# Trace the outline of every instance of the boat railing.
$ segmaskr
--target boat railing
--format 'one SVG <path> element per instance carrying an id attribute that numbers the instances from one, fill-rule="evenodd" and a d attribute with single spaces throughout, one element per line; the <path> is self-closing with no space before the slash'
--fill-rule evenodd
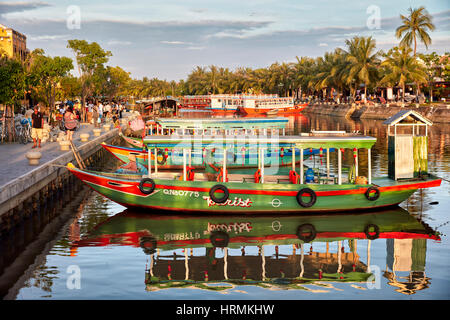
<path id="1" fill-rule="evenodd" d="M 311 130 L 311 132 L 309 133 L 307 133 L 303 136 L 348 136 L 348 137 L 360 135 L 359 132 L 355 132 L 337 131 L 319 131 Z"/>
<path id="2" fill-rule="evenodd" d="M 367 183 L 371 185 L 371 148 L 377 139 L 371 137 L 356 135 L 345 135 L 341 130 L 340 135 L 304 136 L 277 136 L 279 137 L 249 135 L 245 136 L 227 135 L 205 136 L 200 135 L 184 136 L 173 136 L 169 138 L 159 137 L 147 137 L 144 141 L 147 145 L 149 152 L 156 154 L 158 148 L 174 148 L 181 149 L 183 154 L 183 176 L 182 180 L 186 180 L 188 169 L 191 165 L 192 148 L 200 148 L 204 151 L 208 149 L 221 150 L 225 155 L 238 145 L 247 150 L 253 149 L 257 150 L 258 170 L 255 174 L 254 182 L 275 182 L 280 183 L 279 179 L 286 180 L 286 178 L 273 178 L 269 171 L 265 174 L 265 168 L 272 162 L 265 162 L 267 151 L 275 146 L 280 154 L 282 148 L 291 149 L 292 174 L 299 178 L 292 183 L 303 184 L 308 181 L 319 183 L 335 183 L 339 184 L 352 183 L 361 178 L 366 179 Z M 326 162 L 326 175 L 321 176 L 321 172 L 314 172 L 314 180 L 305 178 L 304 159 L 305 151 L 314 149 L 320 149 L 320 155 Z M 347 179 L 342 173 L 343 169 L 342 162 L 345 149 L 353 150 L 352 170 L 348 173 L 353 176 Z M 368 173 L 367 179 L 358 175 L 359 160 L 358 151 L 366 149 Z M 229 180 L 227 169 L 227 157 L 222 157 L 223 161 L 219 165 L 222 169 L 218 179 L 225 182 Z M 330 172 L 330 155 L 332 151 L 337 153 L 337 177 Z M 148 166 L 150 176 L 152 164 L 149 160 Z M 246 179 L 237 178 L 238 182 L 247 182 Z M 294 159 L 298 150 L 300 155 L 298 160 Z M 155 159 L 154 169 L 157 173 L 157 164 Z M 298 172 L 296 167 L 299 161 Z M 149 153 L 148 159 L 152 158 Z M 255 178 L 258 173 L 259 179 Z"/>

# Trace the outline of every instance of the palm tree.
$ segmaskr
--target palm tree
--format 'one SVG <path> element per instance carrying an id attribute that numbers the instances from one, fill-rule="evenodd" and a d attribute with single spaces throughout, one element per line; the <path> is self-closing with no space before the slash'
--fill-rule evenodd
<path id="1" fill-rule="evenodd" d="M 313 88 L 318 91 L 322 90 L 324 95 L 323 99 L 327 97 L 327 88 L 331 83 L 332 78 L 331 77 L 331 71 L 333 67 L 333 54 L 329 52 L 326 52 L 323 57 L 319 57 L 317 60 L 317 68 L 315 74 L 310 81 Z"/>
<path id="2" fill-rule="evenodd" d="M 412 42 L 414 42 L 414 56 L 416 55 L 417 41 L 417 37 L 424 44 L 427 49 L 431 42 L 431 38 L 427 32 L 427 28 L 432 31 L 436 28 L 432 22 L 432 18 L 423 6 L 417 9 L 416 9 L 409 8 L 409 16 L 400 15 L 403 24 L 396 29 L 396 37 L 399 38 L 403 37 L 400 43 L 401 46 L 411 46 Z"/>
<path id="3" fill-rule="evenodd" d="M 304 92 L 308 91 L 308 84 L 314 75 L 313 71 L 315 64 L 315 59 L 308 57 L 300 57 L 302 58 L 296 57 L 297 61 L 293 66 L 294 70 L 294 77 L 293 82 L 295 87 L 297 91 L 298 97 L 301 98 Z"/>
<path id="4" fill-rule="evenodd" d="M 215 94 L 217 89 L 218 77 L 219 76 L 218 72 L 219 72 L 218 68 L 214 65 L 210 65 L 209 68 L 209 72 L 207 73 L 209 85 L 210 90 L 211 94 Z"/>
<path id="5" fill-rule="evenodd" d="M 198 95 L 207 94 L 207 86 L 208 88 L 210 82 L 208 82 L 208 75 L 206 69 L 206 68 L 198 66 L 189 74 L 189 75 L 186 82 L 187 83 L 188 93 L 191 94 Z"/>
<path id="6" fill-rule="evenodd" d="M 345 52 L 346 56 L 346 61 L 348 62 L 347 71 L 346 82 L 351 83 L 354 79 L 356 85 L 363 83 L 364 87 L 365 97 L 367 97 L 367 86 L 377 80 L 378 74 L 377 68 L 379 64 L 379 59 L 380 51 L 375 52 L 376 44 L 375 40 L 371 37 L 366 38 L 357 36 L 350 40 L 346 40 L 346 44 L 348 48 L 348 52 Z"/>
<path id="7" fill-rule="evenodd" d="M 427 82 L 427 76 L 425 67 L 423 67 L 411 53 L 412 49 L 408 47 L 395 47 L 389 51 L 385 60 L 381 64 L 382 67 L 386 67 L 387 71 L 384 76 L 380 81 L 380 84 L 397 85 L 401 86 L 402 90 L 402 101 L 404 101 L 405 85 L 408 82 L 414 82 L 418 84 Z"/>

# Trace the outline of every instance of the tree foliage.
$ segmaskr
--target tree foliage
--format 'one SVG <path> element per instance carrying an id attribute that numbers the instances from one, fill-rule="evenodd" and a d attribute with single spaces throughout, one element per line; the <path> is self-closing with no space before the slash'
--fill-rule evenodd
<path id="1" fill-rule="evenodd" d="M 61 84 L 64 78 L 68 77 L 69 73 L 73 68 L 73 62 L 71 58 L 55 56 L 55 57 L 46 56 L 44 51 L 40 49 L 33 51 L 30 69 L 27 75 L 29 79 L 29 83 L 34 89 L 37 96 L 41 98 L 40 100 L 44 101 L 47 106 L 53 107 L 57 96 L 61 91 Z"/>
<path id="2" fill-rule="evenodd" d="M 436 28 L 432 22 L 432 18 L 423 6 L 416 9 L 408 8 L 409 14 L 408 16 L 400 15 L 402 20 L 402 24 L 396 30 L 396 34 L 397 38 L 402 38 L 399 46 L 406 46 L 410 47 L 414 42 L 414 56 L 416 55 L 417 43 L 418 38 L 424 45 L 427 49 L 431 42 L 431 38 L 427 31 L 432 31 Z"/>

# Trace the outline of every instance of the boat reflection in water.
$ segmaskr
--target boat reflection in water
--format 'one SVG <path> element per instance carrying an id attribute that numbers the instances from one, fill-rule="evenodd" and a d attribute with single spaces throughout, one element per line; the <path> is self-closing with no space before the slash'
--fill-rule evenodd
<path id="1" fill-rule="evenodd" d="M 149 256 L 145 280 L 147 291 L 187 287 L 219 291 L 246 285 L 275 289 L 296 289 L 311 290 L 303 285 L 313 284 L 325 287 L 330 286 L 331 282 L 368 283 L 375 281 L 370 264 L 370 245 L 373 240 L 386 239 L 387 253 L 385 276 L 398 292 L 410 294 L 428 287 L 430 279 L 425 276 L 426 239 L 440 240 L 439 234 L 401 208 L 369 213 L 329 215 L 267 216 L 191 216 L 151 215 L 127 210 L 112 217 L 97 226 L 87 237 L 72 243 L 72 253 L 77 247 L 119 245 L 139 247 Z M 357 252 L 357 240 L 367 240 L 367 262 L 362 262 Z M 398 272 L 409 271 L 407 277 L 400 277 Z M 330 244 L 337 242 L 337 249 L 330 250 Z M 312 247 L 321 246 L 323 250 L 315 252 Z"/>

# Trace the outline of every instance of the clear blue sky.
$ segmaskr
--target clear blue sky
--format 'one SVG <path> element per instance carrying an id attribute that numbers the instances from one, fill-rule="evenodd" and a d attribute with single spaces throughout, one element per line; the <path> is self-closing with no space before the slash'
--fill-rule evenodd
<path id="1" fill-rule="evenodd" d="M 191 70 L 198 66 L 218 65 L 232 69 L 239 67 L 266 67 L 275 62 L 294 62 L 296 56 L 318 56 L 339 46 L 343 47 L 345 40 L 357 35 L 374 36 L 378 49 L 387 49 L 399 43 L 394 34 L 395 29 L 400 23 L 399 14 L 406 14 L 409 7 L 425 6 L 437 28 L 431 34 L 433 42 L 428 51 L 422 46 L 418 46 L 420 52 L 450 52 L 450 0 L 415 1 L 411 0 L 388 0 L 352 1 L 296 0 L 136 0 L 119 1 L 109 0 L 74 0 L 13 1 L 0 1 L 0 23 L 9 26 L 26 35 L 29 49 L 42 48 L 50 55 L 62 55 L 74 57 L 67 47 L 67 39 L 83 39 L 96 42 L 113 53 L 109 65 L 118 65 L 130 72 L 133 78 L 152 77 L 169 80 L 185 79 Z M 76 25 L 77 17 L 70 9 L 74 4 L 80 13 L 79 29 L 68 28 L 67 22 Z M 379 21 L 379 29 L 367 26 L 376 26 L 375 21 Z"/>

